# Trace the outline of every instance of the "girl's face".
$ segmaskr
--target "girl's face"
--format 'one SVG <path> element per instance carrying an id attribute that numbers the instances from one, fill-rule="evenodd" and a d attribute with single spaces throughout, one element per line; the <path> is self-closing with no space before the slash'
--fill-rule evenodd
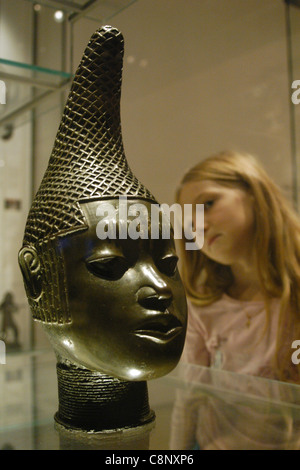
<path id="1" fill-rule="evenodd" d="M 232 266 L 237 263 L 252 263 L 253 259 L 254 219 L 254 215 L 253 198 L 244 189 L 223 186 L 211 180 L 204 180 L 200 182 L 190 182 L 185 184 L 181 191 L 179 200 L 180 204 L 204 204 L 204 244 L 202 250 L 205 255 L 211 259 L 221 264 Z M 198 227 L 193 226 L 194 230 L 198 230 Z"/>

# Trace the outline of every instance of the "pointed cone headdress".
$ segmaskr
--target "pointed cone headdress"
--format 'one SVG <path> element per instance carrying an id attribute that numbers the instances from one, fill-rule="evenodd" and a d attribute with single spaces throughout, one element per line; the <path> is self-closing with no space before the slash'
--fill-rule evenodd
<path id="1" fill-rule="evenodd" d="M 58 235 L 84 228 L 84 220 L 77 201 L 124 196 L 155 200 L 151 193 L 143 186 L 130 170 L 124 152 L 121 130 L 120 115 L 120 104 L 124 45 L 123 36 L 118 30 L 109 26 L 104 26 L 91 37 L 75 75 L 47 169 L 39 189 L 35 197 L 29 214 L 25 231 L 24 244 L 32 244 Z"/>

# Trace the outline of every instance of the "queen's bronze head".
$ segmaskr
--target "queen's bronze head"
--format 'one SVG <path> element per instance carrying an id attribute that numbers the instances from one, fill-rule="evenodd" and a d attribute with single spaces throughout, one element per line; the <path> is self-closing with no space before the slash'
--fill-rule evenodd
<path id="1" fill-rule="evenodd" d="M 119 31 L 109 26 L 100 29 L 92 36 L 74 78 L 47 170 L 31 207 L 26 225 L 23 246 L 19 253 L 19 261 L 33 318 L 41 322 L 56 352 L 59 363 L 102 373 L 125 381 L 141 381 L 159 377 L 166 374 L 176 366 L 183 348 L 186 325 L 186 308 L 184 291 L 176 265 L 177 261 L 173 239 L 162 237 L 159 219 L 158 237 L 151 237 L 152 207 L 159 205 L 152 195 L 131 172 L 124 154 L 120 121 L 120 102 L 123 55 L 123 37 Z M 139 206 L 148 223 L 136 228 L 136 236 L 131 236 L 125 228 L 138 219 L 129 215 Z"/>

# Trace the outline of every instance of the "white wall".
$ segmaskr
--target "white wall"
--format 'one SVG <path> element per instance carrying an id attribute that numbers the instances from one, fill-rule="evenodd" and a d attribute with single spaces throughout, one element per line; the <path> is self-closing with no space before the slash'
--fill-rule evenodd
<path id="1" fill-rule="evenodd" d="M 7 291 L 13 292 L 15 300 L 19 307 L 19 311 L 13 317 L 20 331 L 20 341 L 25 348 L 29 346 L 30 316 L 20 271 L 17 260 L 18 251 L 21 247 L 26 219 L 28 214 L 31 189 L 30 185 L 31 151 L 31 126 L 28 113 L 13 123 L 14 127 L 12 137 L 4 141 L 0 136 L 0 280 L 0 303 L 2 302 L 3 296 Z M 0 57 L 15 61 L 31 63 L 32 18 L 30 5 L 25 2 L 20 6 L 20 0 L 0 0 Z M 0 118 L 6 113 L 8 109 L 12 109 L 27 98 L 31 91 L 28 87 L 21 86 L 15 82 L 5 80 L 7 93 L 6 104 L 0 106 Z M 19 200 L 21 204 L 20 210 L 12 208 L 6 210 L 5 203 L 6 199 Z M 12 73 L 12 67 L 0 65 L 0 80 L 2 71 Z M 2 313 L 0 313 L 0 332 L 1 330 Z"/>
<path id="2" fill-rule="evenodd" d="M 209 154 L 227 148 L 235 148 L 255 153 L 262 159 L 271 175 L 285 188 L 290 187 L 291 181 L 288 89 L 285 32 L 284 2 L 279 0 L 165 0 L 140 0 L 109 21 L 123 32 L 125 39 L 125 55 L 122 102 L 122 124 L 126 153 L 131 167 L 162 203 L 172 201 L 175 188 L 184 170 Z M 75 38 L 76 64 L 90 34 L 98 27 L 97 22 L 83 21 L 78 24 Z"/>
<path id="3" fill-rule="evenodd" d="M 34 163 L 34 191 L 37 191 L 42 178 L 48 163 L 61 117 L 62 110 L 61 103 L 61 95 L 56 95 L 51 97 L 36 108 L 36 117 L 34 147 L 35 156 Z M 37 65 L 58 71 L 63 69 L 64 64 L 62 64 L 63 46 L 62 41 L 63 37 L 62 32 L 63 25 L 54 21 L 53 16 L 55 10 L 51 8 L 47 8 L 43 6 L 37 17 Z M 55 81 L 55 84 L 62 80 L 59 76 Z"/>

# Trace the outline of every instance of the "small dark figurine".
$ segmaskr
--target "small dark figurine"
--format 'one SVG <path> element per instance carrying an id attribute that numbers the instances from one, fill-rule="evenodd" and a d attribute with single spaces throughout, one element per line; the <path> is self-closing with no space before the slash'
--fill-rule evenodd
<path id="1" fill-rule="evenodd" d="M 0 312 L 2 312 L 2 320 L 0 336 L 4 340 L 7 349 L 20 349 L 19 337 L 19 333 L 17 325 L 14 320 L 13 316 L 19 309 L 18 305 L 15 303 L 13 294 L 11 292 L 7 292 L 4 297 L 3 301 L 0 305 Z"/>
<path id="2" fill-rule="evenodd" d="M 146 381 L 166 374 L 176 366 L 183 348 L 186 328 L 186 304 L 184 291 L 176 266 L 177 259 L 172 237 L 166 238 L 161 237 L 162 225 L 158 227 L 159 237 L 151 237 L 152 205 L 157 206 L 156 200 L 131 172 L 124 154 L 120 121 L 120 102 L 123 56 L 123 38 L 120 32 L 109 25 L 98 30 L 91 38 L 75 76 L 60 125 L 47 169 L 28 216 L 23 245 L 18 257 L 33 318 L 41 322 L 56 352 L 59 395 L 59 408 L 55 420 L 66 428 L 90 431 L 105 431 L 136 427 L 151 422 L 155 416 L 149 408 Z M 148 219 L 147 224 L 140 224 L 139 236 L 123 236 L 128 226 L 136 221 L 130 214 L 138 206 Z"/>

